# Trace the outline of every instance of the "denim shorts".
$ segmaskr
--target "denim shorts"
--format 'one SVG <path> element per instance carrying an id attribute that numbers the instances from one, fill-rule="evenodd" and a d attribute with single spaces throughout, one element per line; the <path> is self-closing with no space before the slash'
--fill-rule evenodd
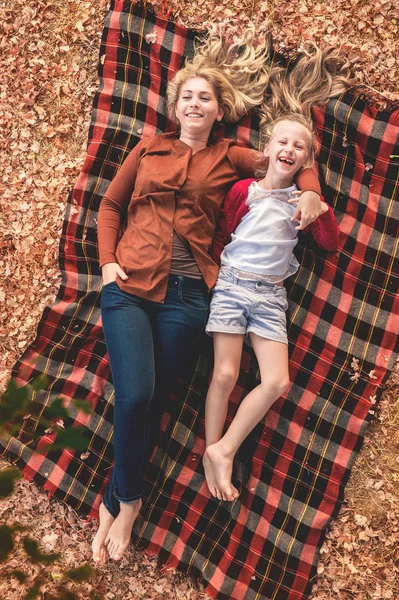
<path id="1" fill-rule="evenodd" d="M 249 334 L 251 332 L 261 337 L 283 343 L 288 344 L 287 334 L 286 311 L 288 307 L 286 290 L 284 286 L 276 285 L 260 280 L 250 280 L 237 277 L 230 269 L 223 269 L 220 273 L 214 290 L 210 308 L 210 316 L 205 330 L 210 336 L 214 332 L 246 334 L 245 342 L 251 346 Z"/>

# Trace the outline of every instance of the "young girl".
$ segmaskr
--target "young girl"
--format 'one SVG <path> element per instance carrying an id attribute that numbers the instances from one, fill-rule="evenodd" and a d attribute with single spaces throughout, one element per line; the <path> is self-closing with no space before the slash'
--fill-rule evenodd
<path id="1" fill-rule="evenodd" d="M 264 152 L 267 162 L 267 172 L 262 180 L 246 179 L 235 184 L 226 198 L 219 230 L 214 241 L 214 257 L 222 263 L 214 292 L 206 331 L 214 336 L 214 371 L 206 401 L 206 450 L 203 461 L 207 483 L 211 493 L 219 499 L 231 501 L 238 497 L 238 492 L 231 482 L 233 459 L 242 442 L 265 415 L 272 404 L 287 390 L 289 383 L 286 320 L 287 300 L 283 280 L 297 271 L 298 263 L 292 252 L 297 242 L 298 227 L 294 217 L 297 187 L 293 184 L 294 176 L 303 168 L 311 165 L 314 155 L 314 141 L 310 122 L 299 114 L 289 114 L 276 120 L 271 126 Z M 244 340 L 253 347 L 260 369 L 261 383 L 245 397 L 226 433 L 222 435 L 227 413 L 229 397 L 237 381 Z M 310 230 L 319 246 L 324 250 L 335 251 L 339 240 L 339 229 L 330 207 L 322 201 L 322 215 L 309 225 Z"/>

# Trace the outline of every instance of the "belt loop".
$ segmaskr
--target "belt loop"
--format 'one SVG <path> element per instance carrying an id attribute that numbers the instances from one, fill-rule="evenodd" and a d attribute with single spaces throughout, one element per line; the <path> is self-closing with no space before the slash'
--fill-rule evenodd
<path id="1" fill-rule="evenodd" d="M 180 296 L 183 292 L 184 276 L 180 275 L 178 275 L 178 293 Z"/>

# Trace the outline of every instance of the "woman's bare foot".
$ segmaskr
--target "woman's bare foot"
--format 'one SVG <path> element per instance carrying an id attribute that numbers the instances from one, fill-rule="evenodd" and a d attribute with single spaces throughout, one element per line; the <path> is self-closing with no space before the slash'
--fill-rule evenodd
<path id="1" fill-rule="evenodd" d="M 206 481 L 211 495 L 221 500 L 223 499 L 221 494 L 217 487 L 217 482 L 215 474 L 213 468 L 212 464 L 205 451 L 203 458 L 203 464 L 205 475 Z"/>
<path id="2" fill-rule="evenodd" d="M 138 515 L 142 505 L 141 497 L 138 501 L 128 504 L 124 503 L 120 503 L 120 511 L 109 530 L 105 541 L 105 545 L 111 558 L 115 560 L 120 560 L 128 547 L 130 542 L 132 529 L 135 521 Z"/>
<path id="3" fill-rule="evenodd" d="M 114 521 L 114 518 L 109 512 L 103 503 L 101 503 L 99 511 L 99 527 L 95 536 L 92 543 L 93 559 L 96 562 L 105 562 L 109 557 L 107 549 L 104 542 L 107 535 L 111 526 Z"/>
<path id="4" fill-rule="evenodd" d="M 231 480 L 234 455 L 224 452 L 221 443 L 218 442 L 209 446 L 206 451 L 205 454 L 211 465 L 216 481 L 216 490 L 220 493 L 223 500 L 232 501 L 239 497 L 239 491 L 232 485 Z M 219 498 L 218 493 L 217 496 Z"/>

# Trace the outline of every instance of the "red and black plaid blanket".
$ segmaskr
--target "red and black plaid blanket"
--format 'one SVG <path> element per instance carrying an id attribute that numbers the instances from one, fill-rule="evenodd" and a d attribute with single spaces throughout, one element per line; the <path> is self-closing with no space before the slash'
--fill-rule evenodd
<path id="1" fill-rule="evenodd" d="M 163 432 L 146 474 L 145 505 L 133 531 L 138 546 L 156 553 L 162 561 L 200 579 L 210 596 L 227 600 L 302 600 L 308 596 L 327 525 L 337 515 L 353 461 L 361 446 L 375 396 L 378 400 L 392 366 L 398 341 L 397 268 L 395 264 L 398 212 L 394 213 L 398 185 L 399 148 L 395 145 L 399 132 L 399 111 L 378 112 L 350 92 L 313 113 L 321 146 L 319 165 L 324 195 L 333 208 L 342 230 L 339 252 L 323 255 L 304 235 L 298 247 L 301 270 L 288 281 L 290 302 L 289 321 L 291 391 L 275 404 L 238 453 L 234 482 L 240 489 L 239 500 L 225 504 L 209 497 L 201 464 L 204 447 L 204 399 L 212 360 L 210 341 L 205 339 L 194 375 L 188 383 L 180 381 L 163 421 Z M 165 115 L 165 83 L 193 52 L 194 33 L 141 7 L 122 0 L 113 0 L 103 34 L 99 64 L 100 86 L 94 101 L 87 156 L 69 200 L 60 246 L 61 287 L 54 305 L 44 311 L 36 339 L 17 364 L 14 372 L 21 384 L 44 372 L 49 377 L 48 389 L 37 398 L 46 406 L 56 397 L 85 399 L 94 411 L 90 416 L 74 409 L 70 424 L 84 424 L 87 432 L 87 453 L 56 450 L 43 455 L 37 451 L 47 438 L 31 441 L 38 420 L 27 419 L 18 435 L 3 445 L 3 453 L 22 468 L 25 476 L 81 512 L 95 516 L 112 462 L 113 389 L 101 326 L 99 304 L 101 280 L 97 259 L 96 218 L 100 200 L 124 158 L 140 138 L 164 131 L 171 126 Z M 232 396 L 232 409 L 256 383 L 256 363 L 249 352 L 244 355 L 239 381 Z M 225 130 L 226 135 L 256 146 L 258 141 L 255 116 Z M 157 42 L 147 43 L 145 35 L 157 31 Z M 353 369 L 353 357 L 359 360 L 357 374 Z"/>

